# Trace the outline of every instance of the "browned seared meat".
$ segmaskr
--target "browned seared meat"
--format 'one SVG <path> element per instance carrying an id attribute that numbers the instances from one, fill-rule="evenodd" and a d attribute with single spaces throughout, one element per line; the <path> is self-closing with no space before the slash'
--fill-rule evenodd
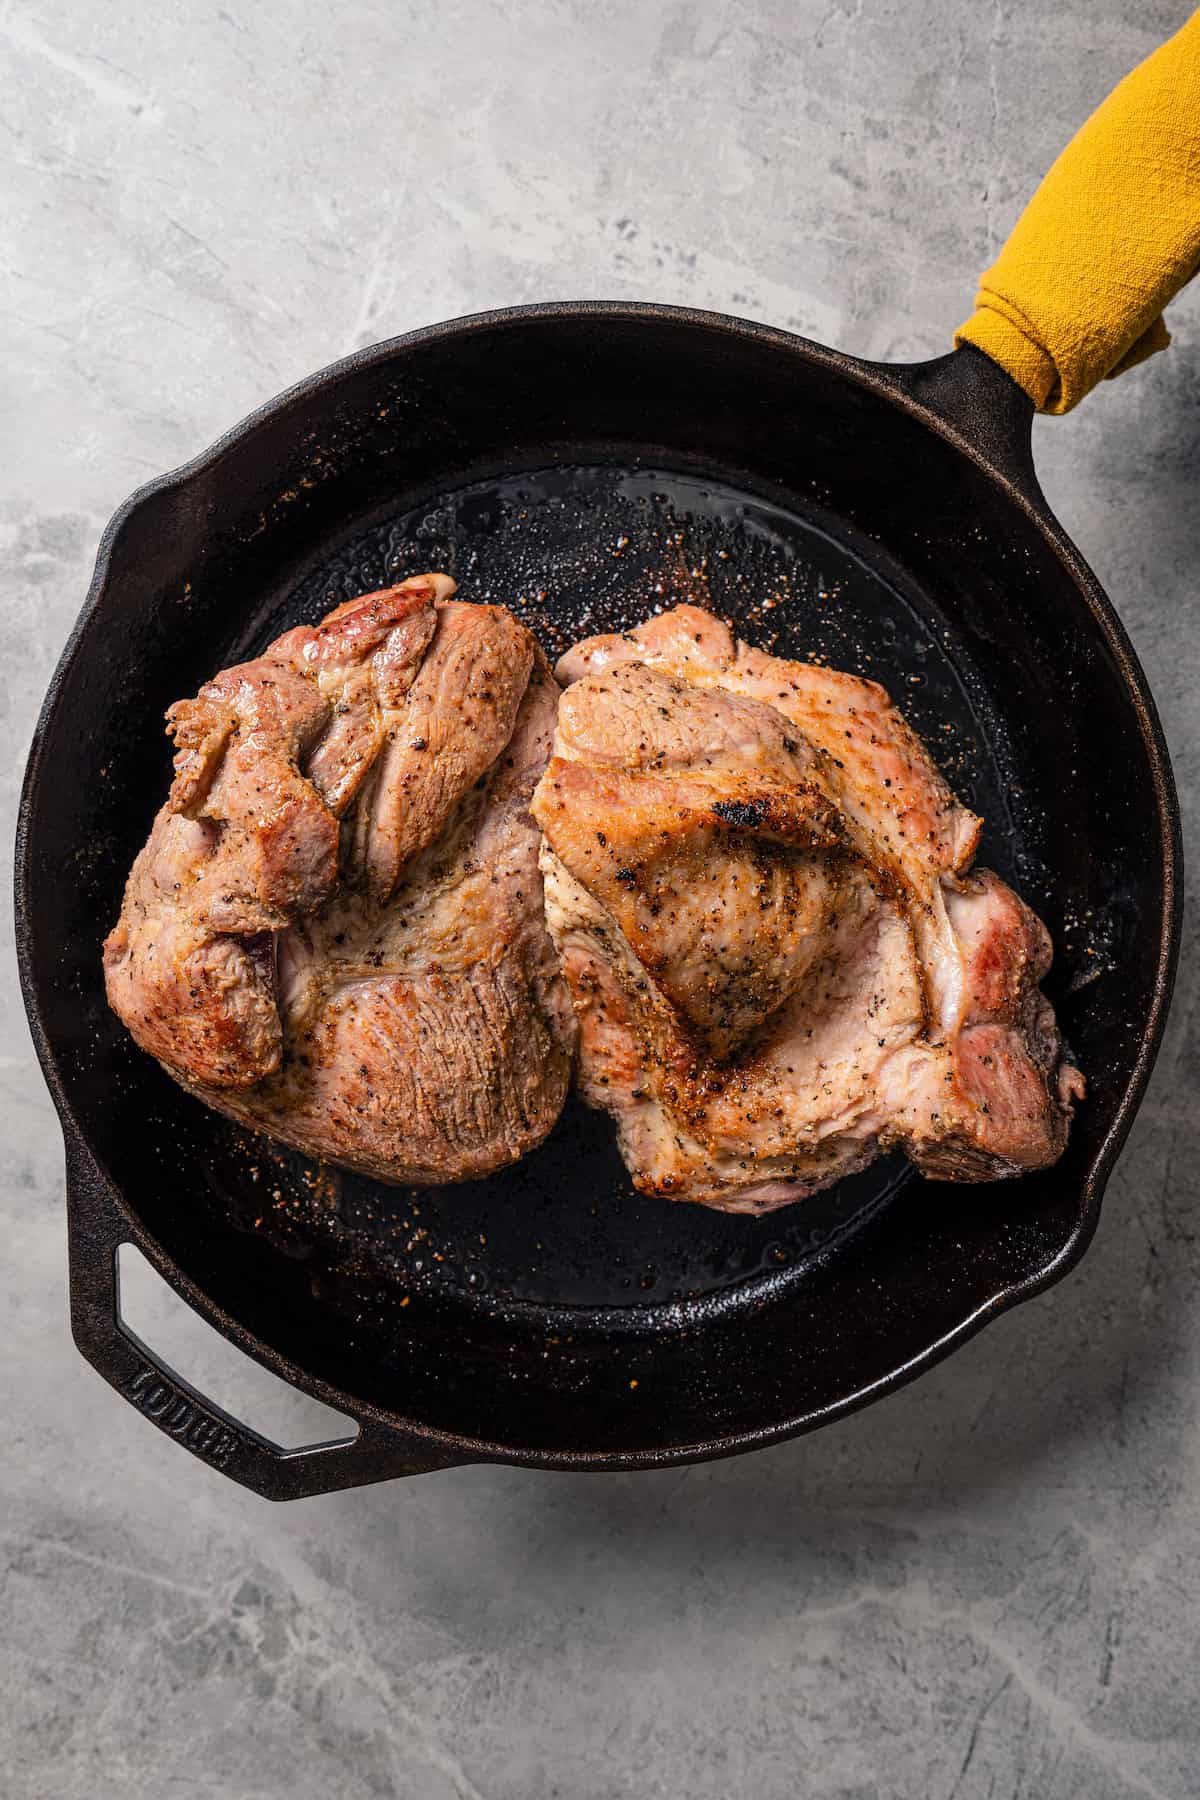
<path id="1" fill-rule="evenodd" d="M 543 1138 L 558 1117 L 569 1082 L 576 1025 L 545 925 L 531 793 L 549 758 L 559 689 L 531 635 L 504 608 L 455 602 L 450 578 L 432 574 L 342 605 L 317 626 L 290 630 L 252 662 L 228 669 L 168 715 L 177 748 L 175 782 L 127 884 L 121 917 L 104 946 L 108 998 L 139 1044 L 207 1104 L 298 1148 L 391 1181 L 430 1183 L 468 1179 L 515 1160 Z"/>
<path id="2" fill-rule="evenodd" d="M 898 1144 L 934 1178 L 980 1181 L 1053 1163 L 1061 1152 L 1083 1077 L 1064 1060 L 1052 1011 L 1038 987 L 1051 958 L 1043 925 L 993 873 L 969 872 L 981 822 L 958 803 L 918 739 L 876 683 L 753 651 L 705 611 L 679 606 L 626 635 L 590 639 L 567 654 L 557 671 L 565 682 L 554 755 L 533 799 L 543 832 L 547 914 L 580 1022 L 580 1080 L 586 1098 L 611 1112 L 637 1187 L 734 1211 L 763 1211 L 808 1195 Z"/>

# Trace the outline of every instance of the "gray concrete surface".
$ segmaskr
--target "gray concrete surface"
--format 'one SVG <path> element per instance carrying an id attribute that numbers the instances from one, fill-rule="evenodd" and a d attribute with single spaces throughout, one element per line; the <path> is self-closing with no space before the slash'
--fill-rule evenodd
<path id="1" fill-rule="evenodd" d="M 273 1510 L 188 1458 L 107 1391 L 75 1355 L 66 1330 L 60 1136 L 33 1063 L 8 958 L 0 1065 L 3 1137 L 0 1789 L 11 1800 L 625 1799 L 1180 1800 L 1200 1793 L 1200 1315 L 1200 1113 L 1195 1100 L 1199 963 L 1189 940 L 1168 1042 L 1091 1253 L 1077 1274 L 900 1396 L 815 1438 L 730 1464 L 638 1478 L 575 1478 L 478 1469 Z M 540 296 L 645 296 L 745 312 L 878 357 L 937 353 L 969 305 L 974 279 L 1073 124 L 1188 10 L 1167 0 L 999 0 L 976 8 L 937 0 L 650 0 L 363 0 L 335 7 L 307 0 L 42 0 L 0 6 L 3 292 L 0 531 L 5 818 L 12 814 L 34 709 L 83 594 L 101 525 L 131 486 L 190 455 L 261 399 L 353 346 L 446 315 Z M 1200 559 L 1200 293 L 1174 307 L 1174 349 L 1036 435 L 1050 496 L 1116 598 L 1150 672 L 1172 743 L 1193 843 L 1200 803 L 1197 588 Z M 255 1385 L 202 1347 L 199 1367 L 237 1401 Z M 169 1330 L 169 1308 L 149 1292 L 139 1301 Z"/>

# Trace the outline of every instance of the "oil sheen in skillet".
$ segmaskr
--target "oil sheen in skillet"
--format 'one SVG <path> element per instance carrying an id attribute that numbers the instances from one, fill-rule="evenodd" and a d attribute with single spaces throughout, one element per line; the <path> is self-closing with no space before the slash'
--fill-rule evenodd
<path id="1" fill-rule="evenodd" d="M 289 625 L 318 617 L 337 602 L 433 566 L 455 575 L 464 598 L 506 604 L 535 631 L 552 658 L 582 635 L 627 627 L 682 599 L 706 605 L 731 621 L 739 635 L 780 655 L 814 659 L 883 680 L 935 752 L 958 795 L 988 821 L 981 856 L 1038 908 L 1047 888 L 1036 813 L 1024 806 L 1019 755 L 987 700 L 986 685 L 921 597 L 869 545 L 835 540 L 815 514 L 806 519 L 728 487 L 655 469 L 557 468 L 470 487 L 355 533 L 337 555 L 308 570 L 230 645 L 225 661 L 254 653 Z M 766 1220 L 738 1218 L 637 1195 L 630 1187 L 606 1121 L 573 1100 L 548 1142 L 517 1166 L 479 1183 L 408 1193 L 293 1158 L 210 1117 L 205 1120 L 207 1166 L 214 1204 L 311 1263 L 314 1279 L 334 1292 L 380 1283 L 454 1290 L 466 1303 L 654 1307 L 751 1279 L 796 1278 L 806 1263 L 896 1195 L 912 1175 L 895 1157 Z"/>

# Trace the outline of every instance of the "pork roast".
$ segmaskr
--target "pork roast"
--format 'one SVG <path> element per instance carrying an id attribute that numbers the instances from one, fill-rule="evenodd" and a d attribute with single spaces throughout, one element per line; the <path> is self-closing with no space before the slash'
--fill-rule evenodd
<path id="1" fill-rule="evenodd" d="M 391 1182 L 440 1183 L 484 1175 L 536 1146 L 556 1121 L 568 1088 L 577 1026 L 544 921 L 538 833 L 528 807 L 551 745 L 559 689 L 531 634 L 501 607 L 456 602 L 449 577 L 429 574 L 336 607 L 320 624 L 289 630 L 256 659 L 226 670 L 167 715 L 177 749 L 173 787 L 130 874 L 120 918 L 104 946 L 108 1000 L 139 1044 L 205 1103 L 285 1143 Z"/>
<path id="2" fill-rule="evenodd" d="M 763 1211 L 811 1194 L 898 1145 L 933 1178 L 982 1181 L 1047 1166 L 1060 1155 L 1083 1079 L 1064 1057 L 1053 1014 L 1038 985 L 1050 965 L 1051 943 L 1041 920 L 992 872 L 971 869 L 981 822 L 957 801 L 921 742 L 876 683 L 750 649 L 709 613 L 685 605 L 656 616 L 631 633 L 586 640 L 558 663 L 564 684 L 553 758 L 534 795 L 533 812 L 543 830 L 547 914 L 580 1022 L 580 1082 L 586 1099 L 614 1115 L 623 1154 L 638 1189 L 734 1211 Z"/>

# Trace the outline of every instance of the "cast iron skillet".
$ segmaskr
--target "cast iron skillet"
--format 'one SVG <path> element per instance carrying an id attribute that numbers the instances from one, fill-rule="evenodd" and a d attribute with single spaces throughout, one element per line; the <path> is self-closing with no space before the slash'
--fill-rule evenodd
<path id="1" fill-rule="evenodd" d="M 1004 1310 L 1060 1278 L 1085 1250 L 1159 1043 L 1179 944 L 1180 823 L 1166 750 L 1146 682 L 1111 606 L 1042 499 L 1030 458 L 1031 404 L 1005 373 L 972 348 L 916 367 L 871 366 L 778 331 L 714 315 L 651 306 L 573 304 L 491 312 L 363 350 L 269 404 L 194 462 L 133 496 L 105 532 L 90 595 L 45 699 L 21 807 L 17 886 L 20 966 L 34 1038 L 65 1129 L 73 1331 L 81 1351 L 114 1386 L 194 1452 L 265 1496 L 288 1498 L 477 1459 L 559 1468 L 640 1468 L 725 1455 L 814 1428 L 907 1382 Z M 890 1161 L 821 1198 L 757 1222 L 637 1197 L 626 1183 L 606 1122 L 574 1105 L 541 1151 L 492 1181 L 413 1196 L 282 1156 L 205 1112 L 138 1051 L 104 1005 L 99 946 L 169 776 L 164 707 L 298 618 L 315 618 L 337 599 L 429 567 L 450 567 L 465 597 L 512 603 L 555 650 L 581 633 L 633 621 L 677 597 L 707 598 L 749 639 L 880 675 L 932 739 L 960 792 L 988 818 L 984 853 L 1046 916 L 1059 950 L 1049 989 L 1090 1089 L 1060 1166 L 1019 1182 L 980 1187 L 935 1186 Z M 203 1316 L 258 1360 L 359 1422 L 355 1438 L 285 1453 L 205 1401 L 119 1321 L 115 1256 L 131 1240 Z"/>

